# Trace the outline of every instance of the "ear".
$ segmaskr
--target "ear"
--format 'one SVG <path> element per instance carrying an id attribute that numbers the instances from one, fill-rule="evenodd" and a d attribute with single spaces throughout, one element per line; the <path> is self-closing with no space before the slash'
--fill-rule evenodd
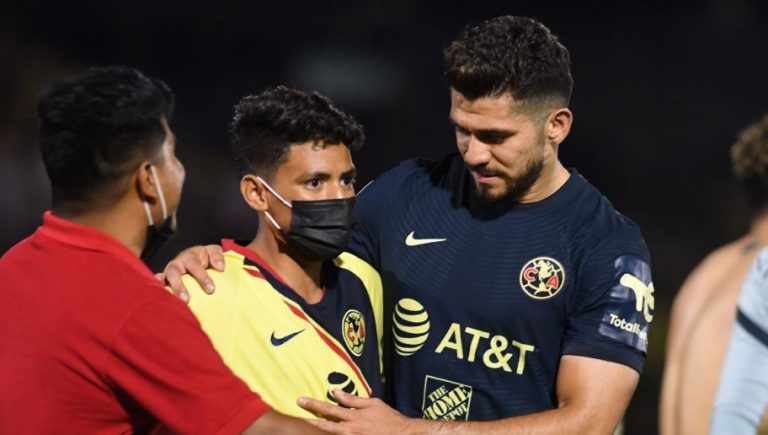
<path id="1" fill-rule="evenodd" d="M 268 193 L 266 189 L 254 174 L 248 174 L 243 176 L 240 182 L 240 188 L 242 196 L 248 206 L 257 211 L 264 211 L 268 210 L 267 193 Z"/>
<path id="2" fill-rule="evenodd" d="M 545 122 L 545 132 L 548 143 L 551 143 L 556 146 L 560 144 L 568 135 L 570 131 L 573 119 L 573 113 L 567 108 L 559 108 L 549 114 Z"/>
<path id="3" fill-rule="evenodd" d="M 153 177 L 151 169 L 151 163 L 148 159 L 141 162 L 135 174 L 137 195 L 141 198 L 145 199 L 148 203 L 153 204 L 158 201 L 157 180 Z"/>

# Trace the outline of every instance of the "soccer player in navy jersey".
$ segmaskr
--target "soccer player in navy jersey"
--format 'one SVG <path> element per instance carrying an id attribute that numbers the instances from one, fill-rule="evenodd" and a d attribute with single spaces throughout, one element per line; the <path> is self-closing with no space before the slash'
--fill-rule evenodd
<path id="1" fill-rule="evenodd" d="M 410 160 L 378 177 L 358 195 L 358 225 L 349 249 L 381 272 L 385 295 L 392 303 L 384 318 L 391 321 L 391 339 L 385 347 L 390 363 L 385 364 L 389 407 L 377 399 L 365 399 L 336 391 L 340 407 L 305 398 L 299 400 L 300 405 L 329 419 L 316 424 L 335 433 L 610 433 L 617 426 L 637 384 L 646 353 L 649 328 L 655 307 L 648 250 L 636 225 L 616 211 L 607 199 L 574 170 L 566 169 L 558 159 L 558 147 L 570 132 L 573 116 L 568 106 L 572 85 L 569 52 L 544 25 L 530 18 L 502 16 L 468 27 L 445 51 L 445 74 L 450 86 L 450 121 L 455 127 L 458 152 L 436 161 Z M 167 271 L 175 275 L 195 258 L 211 261 L 201 249 L 174 262 Z"/>

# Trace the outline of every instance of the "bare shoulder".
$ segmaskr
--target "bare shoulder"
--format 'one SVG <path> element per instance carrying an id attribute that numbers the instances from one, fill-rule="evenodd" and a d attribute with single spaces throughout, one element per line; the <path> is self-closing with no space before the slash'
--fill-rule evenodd
<path id="1" fill-rule="evenodd" d="M 706 300 L 710 296 L 710 292 L 717 288 L 721 285 L 723 278 L 727 276 L 730 281 L 737 282 L 739 286 L 761 246 L 750 236 L 745 236 L 718 248 L 705 257 L 688 276 L 675 299 L 675 306 L 681 305 L 694 307 L 698 306 L 698 301 Z"/>
<path id="2" fill-rule="evenodd" d="M 705 257 L 699 264 L 688 276 L 674 299 L 671 312 L 670 327 L 670 344 L 675 344 L 676 335 L 681 334 L 686 335 L 689 327 L 696 317 L 701 315 L 705 306 L 715 303 L 727 305 L 718 307 L 729 311 L 735 305 L 738 292 L 748 272 L 750 266 L 760 249 L 761 245 L 754 242 L 754 238 L 747 235 L 715 250 Z"/>

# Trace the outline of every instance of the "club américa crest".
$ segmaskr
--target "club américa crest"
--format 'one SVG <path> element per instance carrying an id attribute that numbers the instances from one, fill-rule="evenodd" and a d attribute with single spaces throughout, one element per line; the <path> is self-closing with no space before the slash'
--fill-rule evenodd
<path id="1" fill-rule="evenodd" d="M 365 344 L 366 332 L 366 327 L 364 317 L 358 310 L 350 309 L 345 314 L 342 321 L 342 335 L 347 348 L 356 356 L 360 356 L 363 352 Z"/>
<path id="2" fill-rule="evenodd" d="M 565 271 L 561 263 L 550 257 L 537 257 L 527 262 L 521 270 L 520 277 L 520 284 L 523 291 L 532 298 L 539 300 L 545 300 L 554 297 L 563 287 L 565 280 Z"/>

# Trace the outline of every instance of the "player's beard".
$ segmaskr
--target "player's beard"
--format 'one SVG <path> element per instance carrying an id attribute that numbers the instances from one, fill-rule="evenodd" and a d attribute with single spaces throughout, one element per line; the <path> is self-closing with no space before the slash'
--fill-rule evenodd
<path id="1" fill-rule="evenodd" d="M 520 174 L 515 176 L 511 176 L 503 173 L 499 173 L 493 174 L 499 177 L 504 181 L 504 191 L 498 192 L 484 185 L 476 184 L 478 194 L 481 199 L 489 203 L 498 203 L 502 202 L 517 203 L 524 195 L 528 193 L 533 185 L 538 179 L 544 166 L 544 155 L 538 152 L 536 156 L 527 161 Z"/>

